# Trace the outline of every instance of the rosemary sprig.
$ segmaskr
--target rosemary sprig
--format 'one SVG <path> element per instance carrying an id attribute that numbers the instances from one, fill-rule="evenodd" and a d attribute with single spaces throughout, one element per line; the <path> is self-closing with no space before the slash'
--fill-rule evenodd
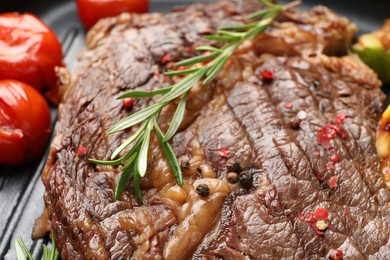
<path id="1" fill-rule="evenodd" d="M 196 48 L 197 51 L 207 51 L 208 53 L 184 60 L 176 63 L 176 67 L 183 66 L 188 68 L 183 70 L 171 71 L 166 72 L 165 75 L 170 76 L 185 76 L 182 80 L 175 84 L 161 89 L 150 91 L 144 91 L 136 90 L 130 91 L 118 97 L 118 99 L 131 97 L 136 98 L 152 97 L 158 95 L 163 95 L 156 103 L 133 114 L 121 120 L 112 126 L 107 132 L 109 135 L 129 128 L 138 124 L 142 123 L 138 130 L 113 152 L 111 159 L 113 161 L 101 161 L 93 159 L 89 159 L 90 162 L 103 165 L 114 165 L 123 164 L 122 173 L 117 185 L 114 198 L 118 199 L 125 188 L 131 177 L 133 177 L 134 187 L 138 198 L 142 203 L 142 196 L 139 183 L 139 179 L 145 176 L 147 171 L 148 159 L 148 152 L 150 143 L 151 133 L 155 131 L 169 165 L 174 175 L 178 185 L 182 187 L 183 181 L 182 172 L 177 159 L 169 143 L 170 140 L 178 130 L 180 125 L 183 120 L 185 112 L 187 95 L 194 85 L 201 81 L 203 85 L 207 85 L 215 79 L 226 63 L 236 50 L 243 42 L 253 39 L 264 31 L 275 19 L 279 14 L 299 4 L 298 0 L 285 6 L 272 3 L 267 0 L 258 0 L 267 8 L 255 12 L 249 15 L 248 20 L 259 19 L 261 20 L 242 25 L 229 26 L 221 28 L 217 31 L 217 35 L 210 35 L 203 37 L 214 41 L 227 42 L 224 46 L 220 48 L 208 46 L 201 46 Z M 158 126 L 158 119 L 163 108 L 174 101 L 177 97 L 181 98 L 167 132 L 164 134 Z M 127 147 L 132 145 L 133 146 L 124 157 L 116 159 Z M 191 68 L 190 66 L 201 63 L 209 61 L 197 68 Z"/>
<path id="2" fill-rule="evenodd" d="M 19 237 L 15 242 L 15 248 L 17 260 L 24 260 L 28 259 L 29 260 L 33 260 L 33 257 L 31 253 L 25 244 L 22 238 L 19 235 Z M 56 244 L 54 238 L 54 232 L 52 229 L 52 246 L 50 250 L 45 244 L 43 247 L 43 251 L 42 260 L 55 260 L 59 259 L 59 253 L 56 247 Z"/>

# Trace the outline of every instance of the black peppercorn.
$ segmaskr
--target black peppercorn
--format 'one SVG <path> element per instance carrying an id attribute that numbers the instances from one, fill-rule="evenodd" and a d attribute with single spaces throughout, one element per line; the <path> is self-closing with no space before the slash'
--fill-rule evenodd
<path id="1" fill-rule="evenodd" d="M 227 180 L 231 183 L 237 183 L 238 181 L 238 177 L 239 177 L 237 172 L 229 172 L 227 176 Z"/>
<path id="2" fill-rule="evenodd" d="M 196 187 L 196 191 L 199 195 L 203 197 L 207 197 L 210 193 L 210 187 L 209 189 L 208 185 L 204 184 L 201 184 Z"/>
<path id="3" fill-rule="evenodd" d="M 187 169 L 190 167 L 190 164 L 188 160 L 184 160 L 180 162 L 180 165 L 181 169 L 184 169 L 182 170 Z"/>
<path id="4" fill-rule="evenodd" d="M 298 117 L 294 117 L 290 119 L 289 125 L 294 129 L 298 129 L 300 127 L 301 119 L 298 118 Z"/>
<path id="5" fill-rule="evenodd" d="M 237 173 L 241 172 L 241 167 L 239 163 L 234 161 L 233 162 L 229 162 L 227 166 L 227 168 L 229 172 L 233 172 Z"/>
<path id="6" fill-rule="evenodd" d="M 253 179 L 252 172 L 250 171 L 244 171 L 239 174 L 239 181 L 242 185 L 247 186 L 252 184 Z"/>

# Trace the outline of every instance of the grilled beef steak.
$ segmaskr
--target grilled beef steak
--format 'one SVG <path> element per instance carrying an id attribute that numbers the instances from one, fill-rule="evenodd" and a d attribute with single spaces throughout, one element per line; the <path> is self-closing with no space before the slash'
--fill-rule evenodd
<path id="1" fill-rule="evenodd" d="M 171 63 L 193 55 L 193 47 L 203 43 L 202 35 L 212 33 L 221 25 L 243 23 L 245 14 L 261 7 L 254 0 L 226 1 L 213 4 L 197 4 L 177 9 L 169 14 L 124 15 L 101 21 L 87 36 L 88 49 L 81 55 L 78 69 L 67 84 L 59 112 L 58 128 L 42 178 L 46 188 L 45 198 L 46 208 L 63 259 L 226 259 L 335 258 L 341 254 L 346 258 L 357 259 L 369 257 L 383 259 L 390 257 L 389 194 L 382 179 L 374 144 L 375 130 L 384 97 L 379 88 L 380 83 L 374 73 L 352 56 L 342 58 L 326 56 L 344 54 L 356 30 L 354 25 L 324 7 L 318 7 L 306 12 L 291 11 L 278 18 L 278 22 L 252 42 L 245 43 L 230 60 L 214 82 L 207 86 L 196 85 L 189 94 L 185 120 L 171 144 L 182 165 L 185 182 L 182 188 L 177 186 L 156 138 L 152 136 L 148 172 L 141 182 L 144 204 L 140 206 L 130 183 L 119 200 L 114 200 L 114 190 L 122 168 L 89 164 L 86 158 L 109 159 L 112 153 L 136 128 L 108 136 L 106 130 L 120 119 L 152 103 L 153 99 L 136 100 L 132 109 L 123 107 L 116 97 L 127 90 L 160 88 L 179 80 L 166 78 L 162 74 Z M 161 114 L 160 125 L 165 131 L 177 104 L 170 104 Z"/>

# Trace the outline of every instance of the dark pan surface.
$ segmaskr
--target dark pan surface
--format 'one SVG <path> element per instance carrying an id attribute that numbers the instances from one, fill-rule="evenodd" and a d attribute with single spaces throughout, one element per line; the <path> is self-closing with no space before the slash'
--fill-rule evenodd
<path id="1" fill-rule="evenodd" d="M 40 179 L 40 173 L 45 162 L 45 155 L 41 161 L 28 163 L 20 166 L 10 167 L 0 166 L 0 259 L 16 259 L 14 252 L 14 241 L 20 234 L 26 243 L 27 247 L 31 249 L 34 259 L 40 259 L 43 244 L 47 243 L 49 239 L 41 239 L 33 242 L 30 237 L 35 220 L 42 213 L 44 188 Z M 69 69 L 73 71 L 78 52 L 84 48 L 85 31 L 81 27 L 76 11 L 74 0 L 13 0 L 0 2 L 0 12 L 12 11 L 31 12 L 37 15 L 56 32 L 63 45 L 63 51 L 65 55 L 65 61 Z M 386 17 L 390 17 L 389 4 L 387 0 L 374 0 L 370 1 L 356 0 L 304 0 L 301 8 L 306 9 L 317 4 L 322 4 L 331 8 L 340 14 L 348 17 L 358 24 L 361 33 L 378 30 Z M 151 11 L 166 12 L 175 5 L 195 2 L 195 0 L 153 0 L 151 6 Z M 52 108 L 53 125 L 55 124 L 56 110 Z M 208 2 L 207 0 L 201 2 Z"/>

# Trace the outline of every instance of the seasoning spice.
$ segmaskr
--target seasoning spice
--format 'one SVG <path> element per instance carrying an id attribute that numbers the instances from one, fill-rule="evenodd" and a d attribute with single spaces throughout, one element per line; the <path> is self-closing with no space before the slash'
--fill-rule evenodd
<path id="1" fill-rule="evenodd" d="M 166 54 L 162 57 L 161 62 L 162 64 L 166 64 L 170 59 L 170 55 L 168 54 Z"/>
<path id="2" fill-rule="evenodd" d="M 201 184 L 196 187 L 196 191 L 200 196 L 205 197 L 209 196 L 210 192 L 210 190 L 208 186 L 209 185 L 203 184 Z"/>
<path id="3" fill-rule="evenodd" d="M 333 176 L 329 179 L 328 184 L 328 186 L 332 189 L 336 188 L 337 186 L 338 178 L 337 176 Z"/>
<path id="4" fill-rule="evenodd" d="M 335 168 L 335 166 L 333 162 L 328 162 L 327 166 L 327 170 L 334 170 Z"/>
<path id="5" fill-rule="evenodd" d="M 288 103 L 285 103 L 284 107 L 288 109 L 291 109 L 293 106 L 294 105 L 290 102 L 286 102 Z"/>
<path id="6" fill-rule="evenodd" d="M 227 157 L 229 152 L 230 152 L 230 149 L 227 147 L 223 148 L 222 147 L 219 151 L 220 156 L 225 158 Z"/>
<path id="7" fill-rule="evenodd" d="M 122 103 L 123 107 L 128 108 L 126 109 L 130 109 L 132 108 L 134 103 L 134 99 L 130 97 L 128 98 L 126 98 L 122 99 Z"/>
<path id="8" fill-rule="evenodd" d="M 307 113 L 306 112 L 301 110 L 301 111 L 298 112 L 297 117 L 301 120 L 302 120 L 306 119 L 307 115 Z"/>
<path id="9" fill-rule="evenodd" d="M 181 169 L 188 169 L 190 166 L 190 164 L 188 160 L 184 160 L 180 162 L 180 165 Z"/>
<path id="10" fill-rule="evenodd" d="M 346 116 L 346 113 L 344 112 L 336 116 L 336 122 L 341 125 L 342 124 L 344 123 L 344 120 Z"/>
<path id="11" fill-rule="evenodd" d="M 326 229 L 329 227 L 328 214 L 327 210 L 324 208 L 318 208 L 312 213 L 309 212 L 305 214 L 305 220 L 308 224 L 310 226 L 315 229 L 315 230 L 319 235 L 323 235 Z"/>
<path id="12" fill-rule="evenodd" d="M 241 171 L 241 167 L 240 163 L 239 163 L 235 161 L 230 161 L 227 166 L 228 171 L 231 172 L 240 173 Z"/>
<path id="13" fill-rule="evenodd" d="M 237 172 L 229 172 L 227 176 L 227 180 L 231 183 L 233 183 L 233 184 L 238 182 L 239 176 Z"/>
<path id="14" fill-rule="evenodd" d="M 80 157 L 86 155 L 87 151 L 87 148 L 83 146 L 79 146 L 77 152 L 77 156 Z"/>
<path id="15" fill-rule="evenodd" d="M 263 80 L 268 81 L 274 80 L 273 79 L 274 75 L 274 71 L 273 70 L 265 69 L 261 71 L 260 74 Z"/>
<path id="16" fill-rule="evenodd" d="M 301 119 L 300 119 L 297 117 L 293 117 L 292 119 L 291 117 L 289 124 L 293 129 L 297 129 L 299 128 L 301 123 Z"/>
<path id="17" fill-rule="evenodd" d="M 317 139 L 319 144 L 325 146 L 329 146 L 331 140 L 335 139 L 336 135 L 337 134 L 344 139 L 348 138 L 347 137 L 347 133 L 339 126 L 330 124 L 322 128 L 317 134 Z"/>
<path id="18" fill-rule="evenodd" d="M 329 252 L 328 257 L 331 260 L 342 260 L 343 258 L 343 251 L 340 249 L 333 249 Z"/>
<path id="19" fill-rule="evenodd" d="M 336 154 L 331 157 L 331 162 L 336 163 L 338 163 L 340 160 L 340 158 L 338 154 Z"/>
<path id="20" fill-rule="evenodd" d="M 243 186 L 247 186 L 251 184 L 252 184 L 253 179 L 252 172 L 250 171 L 244 171 L 239 174 L 239 181 Z"/>

